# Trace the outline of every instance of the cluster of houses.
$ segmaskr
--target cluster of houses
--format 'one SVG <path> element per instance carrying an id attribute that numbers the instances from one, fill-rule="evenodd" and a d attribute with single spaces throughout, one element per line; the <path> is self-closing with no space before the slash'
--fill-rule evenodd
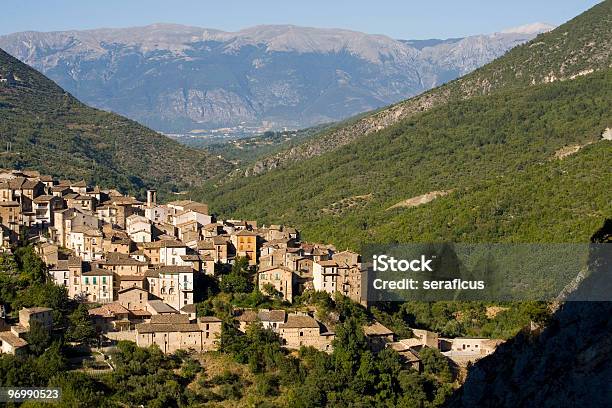
<path id="1" fill-rule="evenodd" d="M 89 312 L 99 333 L 112 340 L 131 340 L 144 347 L 156 344 L 164 352 L 171 353 L 179 349 L 201 351 L 216 349 L 223 321 L 213 316 L 196 317 L 196 305 L 205 289 L 207 275 L 222 279 L 218 271 L 242 257 L 257 268 L 256 282 L 260 290 L 290 303 L 305 290 L 323 291 L 333 295 L 336 291 L 362 304 L 362 266 L 359 254 L 349 251 L 336 251 L 333 246 L 301 242 L 297 229 L 279 225 L 257 227 L 257 222 L 241 220 L 219 220 L 210 215 L 207 204 L 186 200 L 157 204 L 156 190 L 148 190 L 145 203 L 117 191 L 88 186 L 84 181 L 57 180 L 34 171 L 0 170 L 0 248 L 7 250 L 20 239 L 34 239 L 39 254 L 49 267 L 50 278 L 58 285 L 65 286 L 70 297 L 91 304 Z M 492 352 L 500 341 L 484 339 L 441 339 L 435 332 L 413 329 L 414 337 L 402 340 L 377 321 L 363 327 L 371 349 L 376 352 L 388 348 L 396 349 L 407 365 L 421 369 L 419 353 L 423 347 L 436 348 L 462 366 Z M 329 353 L 335 334 L 309 312 L 287 312 L 283 310 L 238 310 L 235 316 L 237 327 L 244 332 L 255 321 L 277 333 L 284 347 L 294 350 L 306 345 Z M 19 324 L 11 326 L 0 315 L 0 352 L 14 353 L 28 345 L 24 338 L 33 319 L 51 328 L 51 309 L 33 308 L 19 311 Z"/>
<path id="2" fill-rule="evenodd" d="M 214 340 L 220 333 L 221 322 L 210 318 L 196 319 L 195 305 L 203 291 L 207 275 L 216 276 L 222 266 L 234 263 L 237 258 L 247 258 L 249 265 L 258 267 L 256 282 L 261 291 L 278 297 L 289 303 L 299 294 L 308 289 L 343 294 L 356 301 L 361 301 L 362 268 L 359 254 L 348 251 L 337 252 L 333 246 L 301 242 L 297 229 L 280 225 L 258 226 L 255 221 L 237 220 L 219 220 L 209 213 L 207 204 L 182 199 L 159 205 L 155 189 L 147 191 L 146 201 L 122 194 L 116 190 L 89 186 L 83 181 L 57 180 L 35 171 L 0 170 L 0 247 L 7 251 L 21 239 L 35 239 L 41 257 L 49 267 L 50 278 L 57 284 L 65 286 L 70 297 L 96 305 L 89 311 L 100 332 L 116 336 L 130 336 L 142 345 L 155 343 L 168 352 L 184 347 L 205 350 L 214 347 Z M 320 349 L 329 348 L 331 334 L 319 329 L 311 316 L 287 316 L 282 323 L 288 347 L 295 342 L 288 337 L 303 337 L 306 332 L 322 338 Z"/>

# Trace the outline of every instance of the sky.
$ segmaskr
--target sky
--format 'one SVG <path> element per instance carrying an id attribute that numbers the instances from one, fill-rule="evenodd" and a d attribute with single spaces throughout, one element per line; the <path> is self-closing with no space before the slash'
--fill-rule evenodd
<path id="1" fill-rule="evenodd" d="M 123 27 L 138 26 L 161 22 L 183 24 L 231 31 L 262 24 L 290 24 L 315 27 L 342 28 L 374 34 L 384 34 L 397 39 L 447 38 L 495 32 L 507 28 L 535 22 L 542 22 L 559 25 L 600 2 L 593 0 L 367 0 L 227 0 L 223 1 L 191 0 L 4 0 L 0 12 L 0 35 L 22 31 L 50 31 L 107 27 Z"/>

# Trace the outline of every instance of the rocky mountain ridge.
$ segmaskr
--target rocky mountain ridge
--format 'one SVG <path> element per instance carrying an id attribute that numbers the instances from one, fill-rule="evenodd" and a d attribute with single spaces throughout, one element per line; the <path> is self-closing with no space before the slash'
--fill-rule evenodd
<path id="1" fill-rule="evenodd" d="M 348 30 L 299 27 L 290 25 L 253 27 L 233 33 L 210 29 L 169 24 L 156 24 L 144 27 L 54 32 L 21 32 L 0 37 L 0 47 L 27 64 L 39 70 L 83 101 L 96 107 L 116 112 L 167 133 L 182 133 L 197 129 L 243 125 L 269 127 L 302 127 L 339 120 L 397 102 L 465 74 L 552 27 L 541 23 L 531 29 L 511 29 L 506 32 L 456 39 L 414 43 L 396 40 L 383 35 L 372 35 Z"/>

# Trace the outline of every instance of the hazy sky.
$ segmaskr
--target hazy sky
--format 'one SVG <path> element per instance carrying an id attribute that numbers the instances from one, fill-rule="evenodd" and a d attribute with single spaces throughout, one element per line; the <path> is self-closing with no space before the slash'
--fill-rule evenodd
<path id="1" fill-rule="evenodd" d="M 145 25 L 157 22 L 186 24 L 232 31 L 259 24 L 290 24 L 319 27 L 331 27 L 344 28 L 376 34 L 383 34 L 402 39 L 446 38 L 493 32 L 509 27 L 535 22 L 544 22 L 557 25 L 564 22 L 599 2 L 594 0 L 375 0 L 229 0 L 221 1 L 189 0 L 3 0 L 0 9 L 0 34 L 29 30 L 44 31 Z"/>

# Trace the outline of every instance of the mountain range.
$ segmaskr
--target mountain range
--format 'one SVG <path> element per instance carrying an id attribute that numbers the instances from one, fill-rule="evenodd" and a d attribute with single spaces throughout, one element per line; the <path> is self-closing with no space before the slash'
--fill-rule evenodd
<path id="1" fill-rule="evenodd" d="M 95 107 L 121 114 L 160 131 L 173 133 L 240 125 L 268 128 L 292 127 L 299 128 L 334 121 L 400 101 L 465 74 L 503 54 L 510 49 L 551 29 L 550 25 L 538 23 L 491 34 L 444 40 L 396 40 L 383 35 L 371 35 L 348 30 L 299 27 L 290 25 L 258 26 L 235 32 L 168 24 L 156 24 L 143 27 L 54 32 L 21 32 L 0 37 L 0 48 L 43 73 L 82 101 Z"/>

